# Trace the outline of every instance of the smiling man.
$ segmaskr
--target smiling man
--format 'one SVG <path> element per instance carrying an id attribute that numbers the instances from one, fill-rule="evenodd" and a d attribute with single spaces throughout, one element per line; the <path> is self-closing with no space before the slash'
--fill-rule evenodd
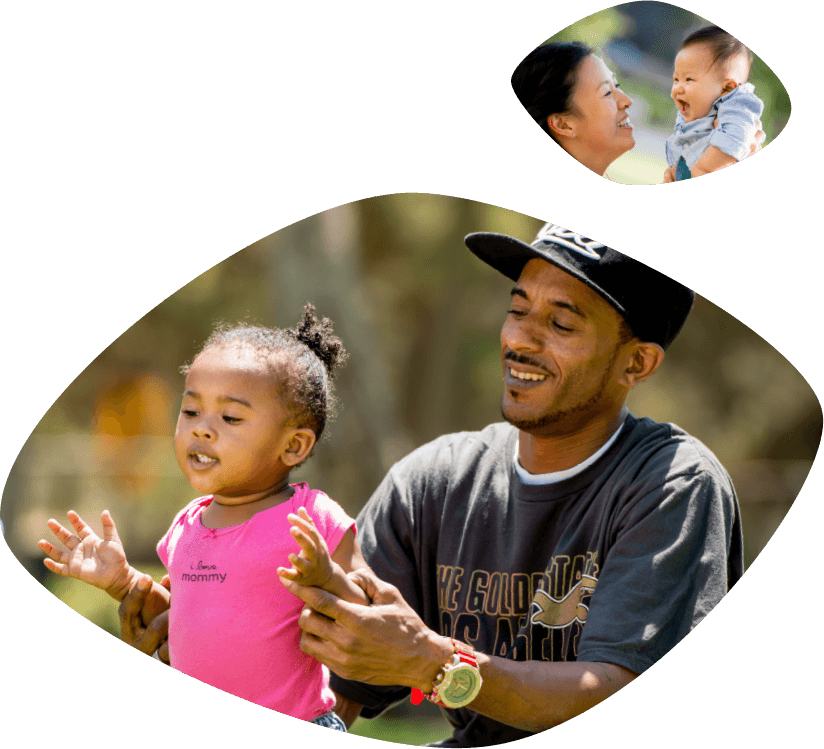
<path id="1" fill-rule="evenodd" d="M 740 514 L 730 478 L 705 446 L 679 428 L 629 414 L 624 403 L 632 388 L 654 374 L 690 312 L 694 293 L 665 276 L 593 240 L 548 223 L 531 245 L 504 235 L 480 233 L 465 239 L 474 254 L 515 282 L 501 336 L 504 420 L 479 432 L 448 435 L 420 448 L 394 466 L 356 520 L 361 547 L 370 569 L 350 573 L 373 600 L 369 607 L 350 604 L 320 589 L 283 583 L 310 605 L 301 616 L 301 648 L 332 669 L 339 712 L 349 723 L 359 714 L 369 718 L 408 695 L 442 704 L 455 731 L 443 746 L 482 746 L 515 740 L 562 723 L 608 697 L 659 660 L 715 606 L 743 572 Z"/>
<path id="2" fill-rule="evenodd" d="M 615 692 L 662 657 L 706 615 L 743 573 L 743 546 L 738 505 L 730 479 L 708 448 L 676 426 L 634 417 L 624 406 L 630 390 L 653 374 L 688 316 L 694 293 L 648 267 L 596 242 L 548 223 L 531 245 L 504 235 L 481 233 L 465 238 L 472 252 L 515 282 L 501 336 L 504 420 L 479 432 L 448 435 L 422 447 L 394 466 L 357 519 L 361 548 L 375 576 L 357 573 L 374 603 L 366 608 L 347 604 L 319 590 L 291 588 L 315 610 L 304 610 L 302 648 L 329 665 L 344 715 L 371 717 L 411 692 L 444 704 L 455 733 L 443 745 L 478 746 L 512 741 L 568 720 Z"/>

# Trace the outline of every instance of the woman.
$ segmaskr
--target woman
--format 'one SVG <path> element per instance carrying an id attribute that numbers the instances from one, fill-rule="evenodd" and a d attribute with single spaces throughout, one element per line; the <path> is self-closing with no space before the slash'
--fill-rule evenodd
<path id="1" fill-rule="evenodd" d="M 577 42 L 552 42 L 537 48 L 526 57 L 516 69 L 512 77 L 513 88 L 523 106 L 556 143 L 587 168 L 606 178 L 609 165 L 635 145 L 632 125 L 627 111 L 633 100 L 621 90 L 613 72 L 585 43 Z M 752 139 L 751 154 L 758 150 L 765 134 L 759 130 Z"/>

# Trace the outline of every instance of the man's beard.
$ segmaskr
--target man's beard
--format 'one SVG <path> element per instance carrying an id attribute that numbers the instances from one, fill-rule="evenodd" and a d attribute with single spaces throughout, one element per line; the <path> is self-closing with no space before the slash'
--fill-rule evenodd
<path id="1" fill-rule="evenodd" d="M 574 423 L 586 414 L 591 413 L 595 410 L 595 406 L 602 400 L 600 390 L 586 401 L 567 409 L 558 409 L 533 418 L 518 418 L 508 416 L 502 405 L 501 412 L 503 419 L 523 432 L 537 434 L 554 430 L 548 429 L 564 422 Z"/>
<path id="2" fill-rule="evenodd" d="M 604 391 L 611 378 L 611 373 L 617 357 L 619 347 L 616 348 L 608 364 L 605 368 L 600 382 L 591 396 L 585 401 L 566 409 L 557 409 L 532 418 L 523 418 L 511 417 L 507 415 L 502 405 L 501 410 L 502 418 L 521 431 L 532 434 L 551 433 L 555 430 L 551 428 L 565 422 L 573 429 L 578 421 L 599 410 L 597 406 L 602 400 Z"/>

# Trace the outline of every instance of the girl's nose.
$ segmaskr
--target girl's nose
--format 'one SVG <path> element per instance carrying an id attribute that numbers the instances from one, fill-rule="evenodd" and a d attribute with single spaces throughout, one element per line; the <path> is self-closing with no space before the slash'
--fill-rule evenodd
<path id="1" fill-rule="evenodd" d="M 205 422 L 201 422 L 194 425 L 192 431 L 195 436 L 201 439 L 212 439 L 214 435 L 213 436 L 213 431 Z"/>

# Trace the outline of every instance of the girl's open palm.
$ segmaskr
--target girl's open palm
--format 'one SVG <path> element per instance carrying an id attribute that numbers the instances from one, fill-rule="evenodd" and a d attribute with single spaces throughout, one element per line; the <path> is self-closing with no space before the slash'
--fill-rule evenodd
<path id="1" fill-rule="evenodd" d="M 130 568 L 113 520 L 108 511 L 102 512 L 103 539 L 96 535 L 77 513 L 70 511 L 67 516 L 77 535 L 73 534 L 52 518 L 47 523 L 49 528 L 65 546 L 67 550 L 61 550 L 44 540 L 39 541 L 39 548 L 50 558 L 44 559 L 45 566 L 56 574 L 73 577 L 102 589 L 117 597 L 120 588 L 127 583 Z"/>
<path id="2" fill-rule="evenodd" d="M 315 586 L 322 587 L 333 577 L 333 563 L 326 542 L 316 527 L 312 519 L 304 507 L 299 507 L 297 515 L 291 513 L 286 517 L 292 525 L 290 532 L 301 548 L 299 556 L 293 553 L 287 556 L 293 566 L 290 570 L 279 566 L 277 571 L 280 576 L 299 583 L 305 586 Z"/>

